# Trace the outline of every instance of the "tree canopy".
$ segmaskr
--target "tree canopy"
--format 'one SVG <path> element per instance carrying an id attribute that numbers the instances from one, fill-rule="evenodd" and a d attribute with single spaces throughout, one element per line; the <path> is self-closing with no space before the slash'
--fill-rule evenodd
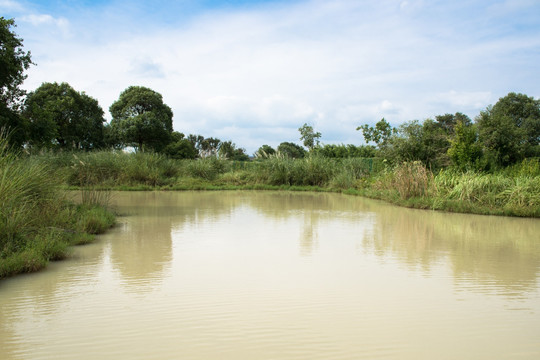
<path id="1" fill-rule="evenodd" d="M 267 158 L 276 153 L 276 150 L 269 145 L 265 144 L 263 144 L 254 154 L 256 158 Z"/>
<path id="2" fill-rule="evenodd" d="M 134 147 L 140 151 L 146 148 L 159 151 L 169 144 L 171 139 L 171 134 L 173 130 L 172 123 L 173 113 L 170 107 L 163 103 L 162 95 L 148 88 L 139 86 L 131 86 L 121 93 L 118 100 L 113 103 L 110 107 L 110 111 L 112 116 L 111 125 L 111 130 L 122 145 Z"/>
<path id="3" fill-rule="evenodd" d="M 29 93 L 24 104 L 23 116 L 28 122 L 28 132 L 30 145 L 38 147 L 53 147 L 88 150 L 102 147 L 104 143 L 103 125 L 104 121 L 104 113 L 97 100 L 87 95 L 83 92 L 78 92 L 66 83 L 44 83 L 33 92 Z"/>
<path id="4" fill-rule="evenodd" d="M 25 126 L 18 114 L 25 91 L 20 88 L 20 86 L 26 78 L 25 72 L 32 64 L 30 52 L 23 51 L 23 40 L 16 35 L 12 29 L 15 25 L 14 19 L 6 19 L 0 16 L 0 129 L 3 128 L 10 132 L 10 138 L 11 142 L 17 145 L 21 145 L 25 140 Z"/>
<path id="5" fill-rule="evenodd" d="M 199 153 L 192 142 L 182 136 L 180 137 L 175 137 L 174 134 L 181 134 L 174 132 L 173 135 L 174 140 L 163 149 L 163 153 L 171 158 L 176 159 L 195 159 Z"/>
<path id="6" fill-rule="evenodd" d="M 278 152 L 288 157 L 293 158 L 304 158 L 306 153 L 306 151 L 300 146 L 296 144 L 289 142 L 284 142 L 280 143 L 277 149 Z"/>
<path id="7" fill-rule="evenodd" d="M 486 156 L 497 166 L 507 166 L 515 163 L 527 157 L 540 156 L 540 101 L 523 94 L 509 93 L 494 105 L 481 112 L 476 121 L 478 125 L 479 139 L 483 147 Z"/>
<path id="8" fill-rule="evenodd" d="M 380 148 L 385 146 L 392 135 L 396 133 L 396 131 L 383 117 L 380 121 L 375 124 L 375 128 L 366 124 L 357 127 L 356 130 L 361 130 L 364 138 L 368 143 L 373 142 Z"/>
<path id="9" fill-rule="evenodd" d="M 11 109 L 15 109 L 20 103 L 21 97 L 25 94 L 24 90 L 20 89 L 20 86 L 27 77 L 24 73 L 31 65 L 31 53 L 23 51 L 23 40 L 14 33 L 11 28 L 16 26 L 13 19 L 6 19 L 0 16 L 0 100 L 3 105 Z"/>
<path id="10" fill-rule="evenodd" d="M 311 150 L 315 147 L 319 145 L 319 138 L 321 137 L 321 133 L 319 132 L 315 132 L 312 126 L 305 123 L 303 126 L 298 129 L 301 135 L 300 140 L 303 141 L 304 146 Z"/>

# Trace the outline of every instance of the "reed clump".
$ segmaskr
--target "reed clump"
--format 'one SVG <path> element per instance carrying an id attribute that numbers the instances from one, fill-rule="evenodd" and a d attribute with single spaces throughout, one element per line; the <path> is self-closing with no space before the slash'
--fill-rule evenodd
<path id="1" fill-rule="evenodd" d="M 70 245 L 91 241 L 89 234 L 102 232 L 114 223 L 114 215 L 102 207 L 95 205 L 77 205 L 67 200 L 60 190 L 60 186 L 65 180 L 63 172 L 49 166 L 38 158 L 21 156 L 10 149 L 5 136 L 0 135 L 0 278 L 13 275 L 17 273 L 35 271 L 45 266 L 48 261 L 61 259 L 66 256 Z"/>
<path id="2" fill-rule="evenodd" d="M 486 213 L 526 216 L 540 216 L 540 176 L 530 175 L 530 171 L 512 171 L 513 176 L 498 173 L 492 174 L 470 171 L 462 173 L 452 170 L 443 170 L 435 178 L 435 184 L 439 197 L 449 202 L 473 204 L 487 209 Z"/>
<path id="3" fill-rule="evenodd" d="M 422 163 L 416 161 L 414 162 L 404 162 L 390 169 L 385 170 L 379 177 L 374 184 L 374 188 L 391 193 L 397 193 L 400 199 L 405 200 L 415 197 L 425 197 L 433 193 L 434 188 L 433 183 L 434 178 L 432 172 L 425 167 Z"/>
<path id="4" fill-rule="evenodd" d="M 97 152 L 79 153 L 71 154 L 70 160 L 68 164 L 68 184 L 74 186 L 80 187 L 98 185 L 102 187 L 113 187 L 119 184 L 132 185 L 142 184 L 150 186 L 161 186 L 169 184 L 176 178 L 180 171 L 179 164 L 163 155 L 154 153 L 127 153 L 120 151 L 95 151 Z"/>
<path id="5" fill-rule="evenodd" d="M 348 158 L 340 159 L 328 158 L 315 153 L 300 159 L 294 159 L 278 153 L 253 161 L 235 161 L 214 157 L 191 160 L 174 160 L 156 153 L 127 153 L 115 151 L 98 151 L 100 152 L 71 154 L 59 153 L 57 164 L 52 154 L 46 153 L 36 157 L 36 162 L 45 161 L 51 169 L 65 175 L 67 185 L 88 190 L 82 195 L 87 203 L 101 202 L 97 197 L 107 197 L 106 193 L 95 192 L 101 189 L 140 190 L 165 189 L 192 190 L 243 189 L 277 189 L 338 191 L 381 199 L 406 206 L 450 211 L 519 216 L 540 216 L 540 167 L 538 159 L 526 159 L 520 164 L 493 172 L 467 171 L 449 168 L 434 173 L 419 162 L 404 162 L 392 166 L 383 160 L 370 158 Z"/>

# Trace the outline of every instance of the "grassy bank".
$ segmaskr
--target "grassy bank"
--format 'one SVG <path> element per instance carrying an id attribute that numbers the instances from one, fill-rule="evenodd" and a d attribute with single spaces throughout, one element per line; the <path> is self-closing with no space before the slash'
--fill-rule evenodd
<path id="1" fill-rule="evenodd" d="M 466 213 L 531 217 L 540 217 L 540 168 L 538 159 L 525 161 L 521 164 L 505 170 L 490 174 L 471 171 L 463 172 L 447 169 L 434 174 L 418 163 L 404 163 L 396 167 L 382 172 L 371 179 L 371 183 L 359 191 L 362 195 L 385 200 L 403 206 Z"/>
<path id="2" fill-rule="evenodd" d="M 434 174 L 419 163 L 413 162 L 390 166 L 379 159 L 351 158 L 345 159 L 335 159 L 313 156 L 302 159 L 291 159 L 279 156 L 259 161 L 237 162 L 213 158 L 194 160 L 172 160 L 161 155 L 150 153 L 129 153 L 101 151 L 97 152 L 75 154 L 67 153 L 46 153 L 36 157 L 39 162 L 65 175 L 65 186 L 73 188 L 97 187 L 103 189 L 128 190 L 216 190 L 227 189 L 336 191 L 379 199 L 403 206 L 447 211 L 497 215 L 540 217 L 540 167 L 538 159 L 528 160 L 518 165 L 494 173 L 466 172 L 447 169 Z"/>
<path id="3" fill-rule="evenodd" d="M 97 198 L 87 191 L 86 199 L 80 204 L 75 204 L 66 198 L 60 188 L 64 181 L 58 173 L 39 158 L 31 157 L 21 157 L 9 151 L 6 141 L 0 137 L 0 279 L 19 273 L 36 271 L 46 266 L 49 261 L 61 259 L 67 256 L 71 245 L 82 244 L 92 241 L 94 234 L 101 233 L 114 224 L 115 216 L 97 202 Z"/>

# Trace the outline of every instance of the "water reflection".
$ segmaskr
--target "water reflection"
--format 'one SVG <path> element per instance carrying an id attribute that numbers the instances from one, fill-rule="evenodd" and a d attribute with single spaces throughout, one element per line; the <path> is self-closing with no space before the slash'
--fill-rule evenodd
<path id="1" fill-rule="evenodd" d="M 474 348 L 476 352 L 448 355 L 454 358 L 487 356 L 486 345 L 468 343 L 470 333 L 485 342 L 494 342 L 493 352 L 513 334 L 520 334 L 513 344 L 520 350 L 526 344 L 531 354 L 540 354 L 536 338 L 539 330 L 538 275 L 540 268 L 540 220 L 466 215 L 404 209 L 371 200 L 343 195 L 276 192 L 127 192 L 114 194 L 113 204 L 122 215 L 116 228 L 100 238 L 99 243 L 76 249 L 73 259 L 52 265 L 47 271 L 0 282 L 0 359 L 39 358 L 53 354 L 67 359 L 80 352 L 88 358 L 202 358 L 206 359 L 301 358 L 434 358 L 446 349 Z M 461 339 L 457 347 L 444 340 L 450 335 Z M 463 335 L 463 321 L 471 321 L 471 330 Z M 519 316 L 500 310 L 518 308 Z M 432 344 L 432 351 L 426 351 L 425 344 Z M 467 308 L 459 305 L 467 298 Z M 484 310 L 489 299 L 490 312 Z"/>
<path id="2" fill-rule="evenodd" d="M 178 197 L 179 193 L 153 192 L 143 193 L 115 193 L 112 207 L 117 209 L 125 217 L 120 219 L 120 226 L 107 236 L 112 238 L 110 247 L 111 251 L 110 257 L 114 268 L 118 270 L 123 280 L 122 283 L 133 291 L 147 291 L 151 286 L 140 286 L 145 284 L 154 286 L 162 281 L 165 272 L 172 260 L 172 233 L 174 228 L 181 228 L 186 224 L 195 224 L 202 221 L 207 221 L 219 216 L 231 213 L 236 205 L 232 196 L 213 196 L 207 193 L 187 192 Z"/>
<path id="3" fill-rule="evenodd" d="M 373 232 L 364 236 L 363 241 L 364 248 L 372 251 L 380 257 L 385 257 L 390 254 L 411 269 L 419 267 L 427 272 L 447 257 L 451 260 L 454 279 L 458 286 L 467 286 L 472 281 L 483 284 L 478 291 L 492 291 L 501 292 L 507 295 L 516 295 L 516 292 L 530 291 L 536 289 L 540 262 L 540 244 L 537 237 L 540 232 L 540 221 L 536 219 L 508 218 L 447 213 L 396 208 L 391 206 L 381 206 L 378 212 Z M 474 287 L 469 288 L 474 291 Z"/>

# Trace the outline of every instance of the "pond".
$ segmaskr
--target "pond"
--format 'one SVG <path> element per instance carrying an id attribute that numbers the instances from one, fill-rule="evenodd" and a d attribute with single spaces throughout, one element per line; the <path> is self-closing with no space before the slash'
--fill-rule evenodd
<path id="1" fill-rule="evenodd" d="M 46 271 L 0 281 L 0 359 L 374 359 L 540 359 L 540 220 L 479 216 L 406 209 L 363 198 L 325 193 L 252 192 L 114 192 L 112 205 L 120 215 L 117 226 L 93 244 L 75 248 L 71 259 L 51 264 Z"/>

